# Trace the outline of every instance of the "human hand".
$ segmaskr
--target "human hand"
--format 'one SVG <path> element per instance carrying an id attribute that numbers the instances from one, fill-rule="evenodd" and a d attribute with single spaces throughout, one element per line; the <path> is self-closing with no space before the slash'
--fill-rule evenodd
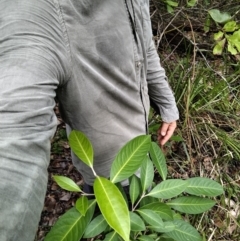
<path id="1" fill-rule="evenodd" d="M 162 126 L 159 128 L 158 133 L 158 142 L 160 146 L 163 146 L 170 138 L 172 136 L 175 129 L 177 125 L 177 122 L 175 121 L 170 123 L 163 122 Z"/>

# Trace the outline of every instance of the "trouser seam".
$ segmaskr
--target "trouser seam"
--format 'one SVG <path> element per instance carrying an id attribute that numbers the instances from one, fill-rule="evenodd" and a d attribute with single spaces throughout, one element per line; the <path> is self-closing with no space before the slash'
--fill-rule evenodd
<path id="1" fill-rule="evenodd" d="M 58 13 L 59 20 L 63 34 L 63 36 L 67 51 L 69 55 L 68 54 L 68 58 L 70 62 L 70 67 L 71 67 L 69 76 L 68 77 L 66 83 L 70 80 L 73 73 L 72 55 L 72 53 L 70 45 L 69 37 L 65 22 L 63 15 L 62 6 L 60 4 L 59 0 L 55 0 L 56 9 Z"/>

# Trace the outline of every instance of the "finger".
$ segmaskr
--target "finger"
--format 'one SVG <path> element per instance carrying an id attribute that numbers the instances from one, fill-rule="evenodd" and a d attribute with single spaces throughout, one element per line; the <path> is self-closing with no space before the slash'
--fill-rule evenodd
<path id="1" fill-rule="evenodd" d="M 165 135 L 164 136 L 160 135 L 159 138 L 160 136 L 159 140 L 159 144 L 162 146 L 170 139 L 173 134 L 176 127 L 176 122 L 174 122 L 169 124 L 168 123 L 168 127 Z M 165 132 L 165 129 L 164 130 Z"/>
<path id="2" fill-rule="evenodd" d="M 158 133 L 162 136 L 165 136 L 167 133 L 170 123 L 166 123 L 164 121 L 160 129 L 160 133 Z"/>

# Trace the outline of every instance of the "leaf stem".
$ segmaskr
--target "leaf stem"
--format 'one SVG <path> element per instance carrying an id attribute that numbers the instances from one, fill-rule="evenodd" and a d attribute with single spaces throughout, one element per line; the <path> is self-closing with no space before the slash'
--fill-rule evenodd
<path id="1" fill-rule="evenodd" d="M 135 211 L 142 199 L 146 196 L 145 193 L 146 192 L 142 193 L 141 197 L 140 198 L 136 204 L 132 209 L 132 211 Z"/>

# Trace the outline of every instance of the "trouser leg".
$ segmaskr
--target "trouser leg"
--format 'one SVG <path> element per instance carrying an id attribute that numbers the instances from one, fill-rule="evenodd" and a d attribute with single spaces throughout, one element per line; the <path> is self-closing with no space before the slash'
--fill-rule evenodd
<path id="1" fill-rule="evenodd" d="M 50 141 L 55 131 L 57 121 L 53 110 L 55 103 L 54 99 L 55 95 L 55 90 L 59 84 L 58 77 L 61 73 L 58 69 L 60 65 L 54 46 L 55 38 L 59 35 L 55 29 L 54 24 L 56 24 L 55 11 L 51 12 L 54 7 L 49 1 L 26 1 L 2 0 L 0 3 L 0 241 L 33 241 L 36 232 L 42 209 L 46 190 L 48 176 L 47 169 L 50 157 Z"/>

